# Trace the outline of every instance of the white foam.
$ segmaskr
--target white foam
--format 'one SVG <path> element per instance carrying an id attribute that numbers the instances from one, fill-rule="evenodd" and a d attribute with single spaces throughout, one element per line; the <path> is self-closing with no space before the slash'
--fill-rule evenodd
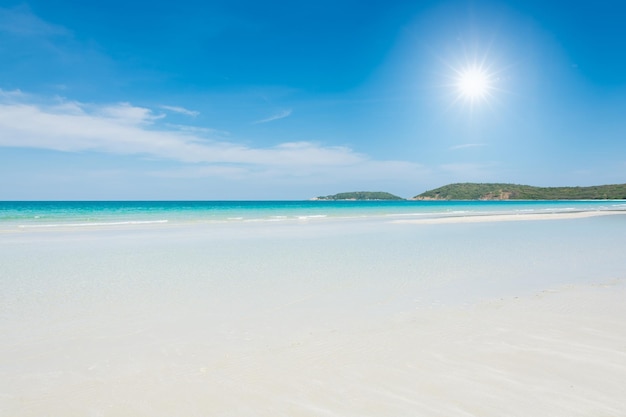
<path id="1" fill-rule="evenodd" d="M 158 224 L 167 223 L 169 220 L 154 220 L 152 221 L 132 221 L 110 222 L 100 222 L 78 223 L 62 223 L 48 224 L 26 225 L 18 225 L 19 228 L 43 228 L 66 227 L 79 227 L 102 226 L 132 225 L 147 224 Z"/>
<path id="2" fill-rule="evenodd" d="M 307 215 L 305 216 L 298 216 L 297 218 L 301 220 L 311 219 L 316 218 L 325 218 L 328 216 L 326 215 Z"/>

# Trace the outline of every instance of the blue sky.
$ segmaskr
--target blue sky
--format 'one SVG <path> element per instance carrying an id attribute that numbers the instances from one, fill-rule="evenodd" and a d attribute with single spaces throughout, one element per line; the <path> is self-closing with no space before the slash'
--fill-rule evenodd
<path id="1" fill-rule="evenodd" d="M 406 197 L 452 182 L 509 182 L 543 186 L 589 185 L 626 182 L 626 5 L 622 0 L 576 1 L 324 1 L 121 1 L 93 2 L 56 0 L 14 1 L 0 0 L 0 199 L 301 199 L 353 190 L 384 190 Z M 484 98 L 472 99 L 460 94 L 458 75 L 471 66 L 480 66 L 489 80 Z"/>

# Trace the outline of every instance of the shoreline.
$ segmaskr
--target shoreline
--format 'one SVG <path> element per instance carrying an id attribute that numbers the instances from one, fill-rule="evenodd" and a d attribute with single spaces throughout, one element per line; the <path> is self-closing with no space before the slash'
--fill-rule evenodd
<path id="1" fill-rule="evenodd" d="M 392 222 L 398 224 L 442 224 L 465 223 L 507 222 L 514 221 L 529 221 L 552 220 L 558 220 L 577 219 L 613 215 L 625 215 L 626 211 L 610 210 L 604 211 L 580 211 L 564 213 L 540 213 L 496 214 L 482 214 L 462 216 L 455 216 L 421 219 L 413 219 L 393 220 Z"/>

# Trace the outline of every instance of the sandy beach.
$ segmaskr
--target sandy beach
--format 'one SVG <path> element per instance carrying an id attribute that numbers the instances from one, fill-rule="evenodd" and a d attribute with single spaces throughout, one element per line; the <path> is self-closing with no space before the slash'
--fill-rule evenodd
<path id="1" fill-rule="evenodd" d="M 623 212 L 605 210 L 607 211 L 587 211 L 573 212 L 553 213 L 539 214 L 535 213 L 501 214 L 491 215 L 455 216 L 441 217 L 424 219 L 396 220 L 397 223 L 430 224 L 457 223 L 471 223 L 490 222 L 515 221 L 559 220 L 575 219 L 609 215 L 623 214 Z"/>
<path id="2" fill-rule="evenodd" d="M 2 237 L 3 282 L 0 357 L 0 414 L 10 416 L 443 416 L 562 416 L 617 417 L 626 415 L 626 321 L 626 265 L 623 260 L 623 215 L 587 217 L 568 213 L 567 218 L 542 221 L 490 221 L 431 224 L 384 221 L 321 221 L 278 225 L 237 225 L 14 233 Z"/>

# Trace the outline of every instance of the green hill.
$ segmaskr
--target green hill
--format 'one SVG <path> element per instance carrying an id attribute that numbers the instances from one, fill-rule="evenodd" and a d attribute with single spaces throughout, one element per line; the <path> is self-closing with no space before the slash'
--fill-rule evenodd
<path id="1" fill-rule="evenodd" d="M 333 195 L 325 196 L 321 196 L 313 199 L 316 200 L 405 200 L 402 198 L 386 192 L 378 192 L 360 191 L 358 192 L 348 192 L 340 193 Z"/>
<path id="2" fill-rule="evenodd" d="M 414 197 L 413 200 L 556 200 L 601 199 L 626 199 L 626 184 L 607 185 L 584 187 L 536 187 L 525 185 L 498 183 L 456 183 L 425 192 Z"/>

